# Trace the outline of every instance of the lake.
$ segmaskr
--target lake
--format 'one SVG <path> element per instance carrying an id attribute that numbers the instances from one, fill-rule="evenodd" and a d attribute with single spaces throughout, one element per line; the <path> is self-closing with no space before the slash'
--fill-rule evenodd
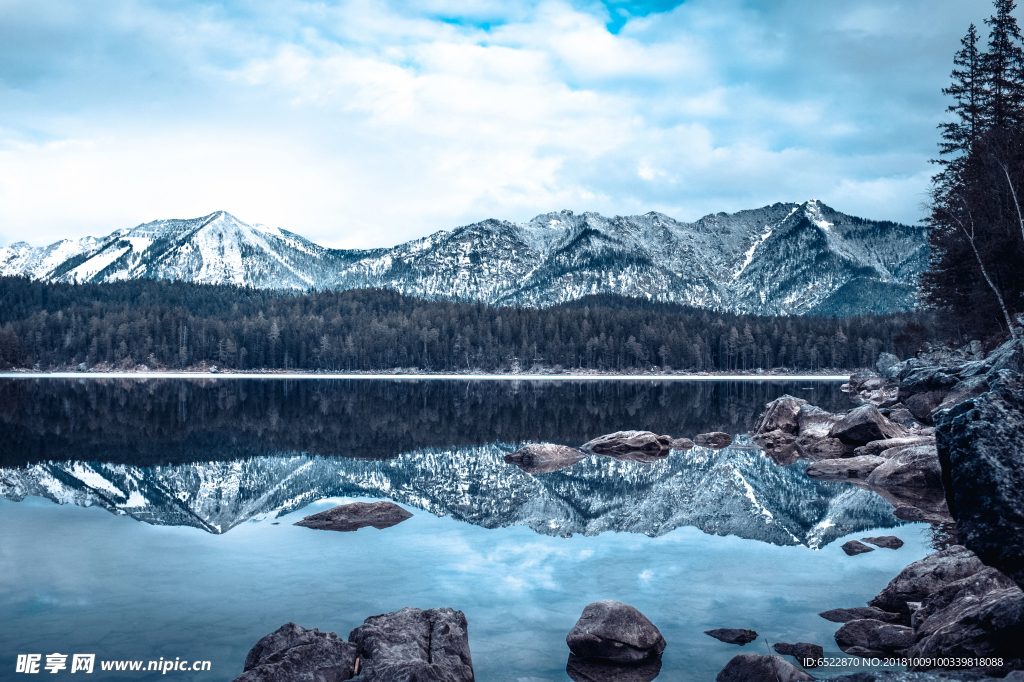
<path id="1" fill-rule="evenodd" d="M 743 437 L 767 402 L 789 392 L 835 412 L 852 406 L 836 381 L 556 381 L 177 379 L 0 379 L 0 664 L 9 678 L 18 654 L 94 653 L 99 660 L 209 660 L 210 672 L 94 673 L 93 679 L 232 681 L 255 641 L 289 621 L 345 636 L 368 616 L 400 609 L 448 606 L 465 612 L 478 681 L 567 681 L 565 637 L 588 602 L 611 598 L 636 606 L 660 629 L 668 643 L 659 680 L 710 680 L 735 653 L 766 653 L 764 643 L 808 641 L 839 655 L 832 636 L 838 626 L 815 615 L 825 609 L 863 605 L 907 564 L 931 552 L 925 525 L 900 523 L 880 496 L 848 484 L 817 482 L 804 476 L 805 463 L 776 466 Z M 603 433 L 638 428 L 676 437 L 721 430 L 738 436 L 731 448 L 676 451 L 653 463 L 592 456 L 560 471 L 532 475 L 503 460 L 524 443 L 547 442 L 576 446 Z M 302 517 L 347 501 L 393 500 L 414 515 L 391 529 L 338 533 L 293 526 Z M 847 557 L 838 545 L 883 529 L 907 542 L 903 548 Z M 702 631 L 718 627 L 753 628 L 762 638 L 743 647 L 717 642 Z M 857 671 L 817 669 L 818 678 Z"/>

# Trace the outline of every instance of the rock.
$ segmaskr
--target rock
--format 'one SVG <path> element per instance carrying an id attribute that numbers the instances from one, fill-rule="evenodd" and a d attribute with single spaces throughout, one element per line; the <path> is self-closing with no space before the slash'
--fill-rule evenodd
<path id="1" fill-rule="evenodd" d="M 214 374 L 220 373 L 220 372 L 219 368 L 215 365 L 209 367 L 209 373 Z"/>
<path id="2" fill-rule="evenodd" d="M 937 414 L 937 446 L 950 512 L 957 522 L 958 538 L 986 564 L 997 568 L 1020 585 L 1024 587 L 1024 446 L 1024 391 L 1019 376 L 1004 371 L 992 379 L 992 391 Z"/>
<path id="3" fill-rule="evenodd" d="M 795 444 L 796 438 L 791 434 L 777 429 L 754 436 L 754 440 L 775 463 L 785 466 L 794 463 L 801 455 Z"/>
<path id="4" fill-rule="evenodd" d="M 834 424 L 838 421 L 840 417 L 814 405 L 806 404 L 801 406 L 797 416 L 798 426 L 798 434 L 802 436 L 826 438 Z"/>
<path id="5" fill-rule="evenodd" d="M 715 449 L 721 449 L 727 447 L 733 442 L 733 438 L 729 434 L 722 432 L 710 432 L 712 433 L 698 434 L 695 438 L 695 443 L 697 446 Z"/>
<path id="6" fill-rule="evenodd" d="M 616 601 L 606 600 L 588 604 L 577 622 L 567 636 L 566 641 L 572 653 L 584 659 L 596 659 L 617 663 L 635 663 L 650 659 L 659 659 L 667 644 L 660 632 L 643 614 L 633 607 Z"/>
<path id="7" fill-rule="evenodd" d="M 84 362 L 80 363 L 76 366 L 76 371 L 79 372 L 86 372 L 88 371 L 88 367 L 87 363 Z"/>
<path id="8" fill-rule="evenodd" d="M 234 682 L 320 682 L 324 680 L 347 680 L 352 676 L 357 653 L 355 646 L 338 638 L 335 633 L 322 633 L 315 629 L 310 630 L 290 622 L 259 640 L 246 657 L 243 673 Z"/>
<path id="9" fill-rule="evenodd" d="M 870 619 L 848 621 L 835 633 L 835 639 L 842 652 L 871 657 L 900 652 L 914 644 L 914 631 L 911 627 Z M 857 652 L 851 652 L 854 647 Z"/>
<path id="10" fill-rule="evenodd" d="M 884 451 L 882 456 L 886 458 L 883 464 L 874 469 L 867 478 L 868 485 L 882 488 L 905 487 L 942 489 L 941 471 L 936 451 L 932 445 L 904 446 L 891 455 L 891 451 Z"/>
<path id="11" fill-rule="evenodd" d="M 755 631 L 747 629 L 723 628 L 709 630 L 704 633 L 725 643 L 743 645 L 756 640 L 758 635 Z"/>
<path id="12" fill-rule="evenodd" d="M 880 440 L 870 442 L 855 449 L 855 455 L 873 455 L 882 456 L 882 453 L 906 446 L 917 445 L 935 445 L 935 438 L 932 436 L 908 436 L 908 437 Z"/>
<path id="13" fill-rule="evenodd" d="M 861 538 L 862 541 L 872 544 L 878 547 L 896 550 L 903 546 L 904 542 L 899 538 L 895 536 L 877 536 L 875 537 L 869 537 Z"/>
<path id="14" fill-rule="evenodd" d="M 915 419 L 930 425 L 932 412 L 937 409 L 949 391 L 941 390 L 939 391 L 930 391 L 913 395 L 906 400 L 905 405 Z"/>
<path id="15" fill-rule="evenodd" d="M 620 431 L 593 439 L 584 444 L 580 449 L 598 454 L 619 454 L 631 452 L 658 452 L 671 450 L 672 437 L 665 435 L 660 436 L 648 431 Z"/>
<path id="16" fill-rule="evenodd" d="M 514 464 L 527 473 L 534 474 L 548 473 L 566 468 L 584 459 L 588 455 L 578 449 L 565 446 L 545 443 L 527 445 L 512 453 L 505 455 L 504 462 Z"/>
<path id="17" fill-rule="evenodd" d="M 909 397 L 927 392 L 938 391 L 945 393 L 959 381 L 959 377 L 946 367 L 932 365 L 914 369 L 900 377 L 898 398 L 906 403 Z"/>
<path id="18" fill-rule="evenodd" d="M 883 413 L 890 421 L 911 431 L 914 433 L 925 426 L 921 423 L 906 406 L 901 403 L 898 403 L 887 408 L 887 412 Z"/>
<path id="19" fill-rule="evenodd" d="M 798 430 L 798 417 L 801 407 L 807 404 L 807 401 L 787 394 L 780 397 L 767 404 L 765 412 L 761 414 L 751 432 L 752 437 L 777 430 L 789 434 L 795 434 Z"/>
<path id="20" fill-rule="evenodd" d="M 841 548 L 848 556 L 852 556 L 860 554 L 874 551 L 874 549 L 856 540 L 850 540 L 842 545 Z"/>
<path id="21" fill-rule="evenodd" d="M 854 451 L 854 447 L 843 443 L 837 438 L 810 436 L 801 435 L 797 438 L 795 445 L 803 457 L 812 460 L 819 460 L 843 458 L 851 456 Z"/>
<path id="22" fill-rule="evenodd" d="M 930 669 L 929 658 L 1004 658 L 1004 668 L 1018 668 L 1024 665 L 1024 593 L 1016 583 L 994 568 L 988 567 L 973 575 L 954 582 L 929 595 L 914 616 L 919 623 L 917 630 L 917 641 L 908 652 L 908 656 L 919 659 L 924 665 L 916 665 L 915 669 Z"/>
<path id="23" fill-rule="evenodd" d="M 821 646 L 811 643 L 800 642 L 795 644 L 777 643 L 773 647 L 778 654 L 792 656 L 797 659 L 798 664 L 805 668 L 813 668 L 819 665 L 818 661 L 824 657 L 824 652 Z"/>
<path id="24" fill-rule="evenodd" d="M 900 361 L 898 357 L 890 353 L 884 352 L 879 354 L 876 364 L 876 368 L 882 376 L 893 378 L 896 375 L 890 374 L 890 370 L 897 365 Z"/>
<path id="25" fill-rule="evenodd" d="M 821 617 L 832 622 L 844 623 L 852 620 L 867 619 L 872 619 L 887 622 L 902 622 L 903 616 L 898 613 L 890 613 L 875 607 L 854 607 L 852 608 L 841 608 L 833 609 L 817 614 Z"/>
<path id="26" fill-rule="evenodd" d="M 575 682 L 649 682 L 654 679 L 660 674 L 662 663 L 660 659 L 650 659 L 637 664 L 625 665 L 606 663 L 592 659 L 586 659 L 570 654 L 566 667 L 566 673 Z"/>
<path id="27" fill-rule="evenodd" d="M 877 440 L 901 437 L 908 435 L 905 429 L 891 422 L 877 411 L 875 405 L 866 404 L 852 410 L 837 421 L 830 430 L 829 436 L 836 438 L 848 445 L 863 445 L 869 442 Z"/>
<path id="28" fill-rule="evenodd" d="M 950 408 L 964 401 L 981 395 L 989 390 L 988 379 L 986 376 L 973 376 L 962 380 L 955 385 L 945 396 L 942 402 L 935 411 Z"/>
<path id="29" fill-rule="evenodd" d="M 306 517 L 293 525 L 317 529 L 350 532 L 369 526 L 379 529 L 386 529 L 414 516 L 409 512 L 396 504 L 386 501 L 372 503 L 357 502 L 343 505 Z"/>
<path id="30" fill-rule="evenodd" d="M 673 450 L 686 450 L 694 448 L 694 443 L 691 439 L 682 437 L 671 440 L 670 448 Z"/>
<path id="31" fill-rule="evenodd" d="M 772 656 L 756 654 L 740 654 L 733 657 L 719 673 L 715 678 L 716 682 L 799 682 L 816 679 L 805 671 L 795 666 L 779 656 Z"/>
<path id="32" fill-rule="evenodd" d="M 361 682 L 473 682 L 474 676 L 468 640 L 468 627 L 464 614 L 447 607 L 427 610 L 408 607 L 396 612 L 371 617 L 349 634 L 349 641 L 357 647 L 362 662 L 361 673 L 354 679 Z"/>
<path id="33" fill-rule="evenodd" d="M 875 456 L 861 456 L 847 458 L 823 460 L 811 463 L 806 470 L 806 476 L 820 480 L 845 480 L 853 478 L 860 479 L 867 479 L 874 470 L 886 462 L 883 458 Z"/>
<path id="34" fill-rule="evenodd" d="M 878 595 L 869 601 L 869 605 L 892 613 L 905 614 L 909 619 L 909 609 L 906 602 L 921 602 L 928 596 L 948 584 L 975 574 L 984 567 L 978 557 L 961 545 L 951 545 L 950 547 L 930 555 L 905 567 Z"/>

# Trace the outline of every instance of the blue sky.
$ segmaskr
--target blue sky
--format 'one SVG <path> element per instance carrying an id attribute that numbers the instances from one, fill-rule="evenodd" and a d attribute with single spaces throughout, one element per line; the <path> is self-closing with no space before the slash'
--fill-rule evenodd
<path id="1" fill-rule="evenodd" d="M 328 246 L 379 247 L 490 217 L 524 220 L 550 210 L 597 211 L 607 215 L 660 211 L 682 220 L 773 203 L 818 198 L 844 213 L 913 223 L 921 217 L 946 100 L 942 97 L 959 41 L 971 21 L 980 24 L 993 11 L 989 0 L 712 0 L 574 3 L 431 0 L 420 2 L 256 0 L 0 0 L 0 244 L 23 240 L 37 245 L 72 236 L 97 235 L 158 218 L 193 217 L 224 209 L 244 220 L 284 227 Z"/>

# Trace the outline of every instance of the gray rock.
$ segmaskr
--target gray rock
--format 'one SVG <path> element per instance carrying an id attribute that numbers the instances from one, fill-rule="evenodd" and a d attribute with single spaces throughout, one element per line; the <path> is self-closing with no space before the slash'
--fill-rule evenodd
<path id="1" fill-rule="evenodd" d="M 732 435 L 722 432 L 713 432 L 709 433 L 699 434 L 694 439 L 697 446 L 715 449 L 721 449 L 729 446 L 733 441 Z"/>
<path id="2" fill-rule="evenodd" d="M 575 682 L 649 682 L 654 679 L 660 674 L 662 663 L 660 659 L 649 659 L 636 664 L 626 665 L 607 663 L 592 659 L 586 659 L 570 654 L 566 667 L 566 673 Z"/>
<path id="3" fill-rule="evenodd" d="M 648 431 L 621 431 L 595 438 L 584 444 L 580 449 L 594 453 L 608 455 L 638 452 L 660 453 L 671 449 L 672 437 L 665 435 L 660 436 Z"/>
<path id="4" fill-rule="evenodd" d="M 874 548 L 868 546 L 856 540 L 850 540 L 842 545 L 841 548 L 848 556 L 854 556 L 860 554 L 874 551 Z"/>
<path id="5" fill-rule="evenodd" d="M 757 632 L 747 629 L 723 628 L 710 630 L 704 632 L 706 634 L 725 643 L 736 644 L 742 646 L 757 639 Z"/>
<path id="6" fill-rule="evenodd" d="M 953 407 L 961 402 L 978 396 L 988 391 L 989 389 L 987 376 L 982 375 L 969 377 L 958 382 L 945 396 L 942 402 L 938 407 L 936 411 Z"/>
<path id="7" fill-rule="evenodd" d="M 777 429 L 766 433 L 757 434 L 753 439 L 775 463 L 785 466 L 793 463 L 800 457 L 800 453 L 795 444 L 796 438 L 791 434 Z"/>
<path id="8" fill-rule="evenodd" d="M 901 403 L 898 403 L 888 408 L 884 415 L 892 422 L 914 432 L 925 426 L 921 423 L 906 406 Z"/>
<path id="9" fill-rule="evenodd" d="M 357 502 L 343 505 L 306 517 L 293 525 L 317 529 L 350 532 L 369 526 L 379 529 L 386 529 L 414 516 L 409 512 L 396 504 L 386 501 L 372 503 Z"/>
<path id="10" fill-rule="evenodd" d="M 845 444 L 858 446 L 877 440 L 908 436 L 906 429 L 894 424 L 878 412 L 874 405 L 868 404 L 855 408 L 838 420 L 832 427 L 829 433 L 829 437 L 837 438 Z"/>
<path id="11" fill-rule="evenodd" d="M 88 371 L 88 367 L 87 363 L 84 362 L 80 363 L 76 366 L 76 371 L 79 372 L 86 372 Z"/>
<path id="12" fill-rule="evenodd" d="M 690 438 L 681 437 L 672 440 L 670 446 L 672 450 L 686 450 L 694 448 L 694 443 Z"/>
<path id="13" fill-rule="evenodd" d="M 755 436 L 777 430 L 789 434 L 795 434 L 798 430 L 798 417 L 801 407 L 807 404 L 805 400 L 788 395 L 784 395 L 766 404 L 766 410 L 759 417 L 750 435 Z"/>
<path id="14" fill-rule="evenodd" d="M 352 677 L 357 653 L 355 646 L 338 638 L 335 633 L 322 633 L 315 629 L 310 630 L 289 622 L 272 633 L 260 639 L 247 655 L 243 673 L 234 682 L 317 682 L 346 680 Z"/>
<path id="15" fill-rule="evenodd" d="M 872 544 L 878 547 L 895 550 L 901 548 L 905 543 L 899 538 L 895 536 L 876 536 L 874 537 L 867 537 L 861 538 L 862 541 Z"/>
<path id="16" fill-rule="evenodd" d="M 795 666 L 779 656 L 772 656 L 756 654 L 739 654 L 731 659 L 715 678 L 716 682 L 800 682 L 816 679 L 805 671 Z"/>
<path id="17" fill-rule="evenodd" d="M 869 605 L 893 613 L 905 614 L 909 619 L 909 609 L 906 602 L 920 602 L 930 595 L 948 584 L 977 573 L 984 567 L 978 557 L 961 545 L 953 545 L 948 548 L 930 555 L 905 567 L 876 597 L 869 601 Z"/>
<path id="18" fill-rule="evenodd" d="M 920 622 L 917 628 L 917 641 L 907 655 L 927 661 L 934 658 L 1004 658 L 1004 669 L 1024 667 L 1024 593 L 1017 584 L 997 570 L 989 567 L 938 590 L 925 599 L 915 616 Z M 918 664 L 917 669 L 936 667 Z"/>
<path id="19" fill-rule="evenodd" d="M 578 621 L 566 637 L 566 641 L 572 653 L 584 659 L 596 659 L 617 663 L 635 663 L 650 659 L 659 659 L 667 644 L 660 632 L 643 614 L 633 607 L 616 601 L 604 600 L 587 605 Z"/>
<path id="20" fill-rule="evenodd" d="M 409 607 L 396 612 L 366 618 L 363 625 L 350 632 L 349 641 L 357 647 L 362 665 L 360 674 L 353 679 L 357 682 L 473 682 L 474 676 L 468 640 L 468 628 L 464 613 L 447 608 L 424 610 Z"/>
<path id="21" fill-rule="evenodd" d="M 1005 371 L 992 378 L 992 390 L 937 415 L 937 445 L 950 512 L 957 522 L 958 538 L 986 564 L 997 568 L 1020 585 L 1024 586 L 1024 446 L 1024 389 L 1019 376 Z"/>
<path id="22" fill-rule="evenodd" d="M 890 613 L 875 607 L 854 607 L 852 608 L 841 608 L 833 609 L 817 614 L 821 617 L 832 622 L 845 623 L 853 620 L 868 619 L 872 619 L 887 622 L 897 623 L 904 621 L 904 616 L 898 613 Z"/>
<path id="23" fill-rule="evenodd" d="M 845 444 L 836 438 L 800 435 L 796 440 L 795 444 L 801 455 L 807 459 L 814 460 L 823 460 L 850 457 L 854 452 L 854 446 Z"/>
<path id="24" fill-rule="evenodd" d="M 905 405 L 915 419 L 927 424 L 931 424 L 931 415 L 940 405 L 948 393 L 947 389 L 914 394 L 905 401 Z"/>
<path id="25" fill-rule="evenodd" d="M 527 473 L 534 474 L 548 473 L 566 468 L 586 458 L 587 454 L 578 449 L 565 446 L 545 443 L 527 445 L 504 457 L 504 462 L 514 464 Z"/>
<path id="26" fill-rule="evenodd" d="M 900 361 L 898 357 L 890 353 L 881 352 L 876 363 L 876 368 L 881 375 L 888 377 L 895 377 L 890 372 Z"/>
<path id="27" fill-rule="evenodd" d="M 777 654 L 793 656 L 802 667 L 807 668 L 818 667 L 820 659 L 824 657 L 824 651 L 822 647 L 816 644 L 803 642 L 799 642 L 795 644 L 781 643 L 776 643 L 773 647 Z"/>
<path id="28" fill-rule="evenodd" d="M 846 458 L 822 460 L 811 463 L 806 470 L 806 476 L 820 480 L 834 480 L 867 479 L 874 470 L 886 462 L 883 458 L 876 456 L 860 456 Z"/>
<path id="29" fill-rule="evenodd" d="M 898 398 L 906 403 L 911 396 L 936 391 L 946 392 L 954 386 L 960 379 L 952 368 L 931 365 L 915 369 L 900 377 Z"/>
<path id="30" fill-rule="evenodd" d="M 936 450 L 932 445 L 905 446 L 894 453 L 884 450 L 882 457 L 886 458 L 883 464 L 874 469 L 868 477 L 867 482 L 871 487 L 888 488 L 901 487 L 942 489 L 941 471 Z"/>
<path id="31" fill-rule="evenodd" d="M 814 405 L 806 404 L 800 407 L 797 418 L 798 424 L 798 435 L 820 438 L 826 438 L 834 425 L 840 417 Z"/>
<path id="32" fill-rule="evenodd" d="M 915 445 L 930 445 L 934 447 L 936 441 L 934 436 L 928 436 L 918 435 L 900 438 L 888 439 L 873 441 L 866 444 L 855 449 L 855 455 L 872 455 L 881 456 L 887 451 L 893 451 L 888 456 L 895 454 L 895 449 Z"/>
<path id="33" fill-rule="evenodd" d="M 870 619 L 848 621 L 835 633 L 835 639 L 841 650 L 847 653 L 870 657 L 901 652 L 914 644 L 914 631 L 911 627 Z M 851 651 L 854 647 L 858 651 Z"/>

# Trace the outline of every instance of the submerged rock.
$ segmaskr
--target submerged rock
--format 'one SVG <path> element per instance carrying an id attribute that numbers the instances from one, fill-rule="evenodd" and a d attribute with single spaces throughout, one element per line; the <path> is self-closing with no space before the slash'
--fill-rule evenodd
<path id="1" fill-rule="evenodd" d="M 642 452 L 658 453 L 670 450 L 673 438 L 664 434 L 660 436 L 648 431 L 621 431 L 595 438 L 582 445 L 580 449 L 599 454 L 615 455 L 627 453 Z"/>
<path id="2" fill-rule="evenodd" d="M 772 656 L 756 654 L 739 654 L 731 659 L 715 678 L 716 682 L 801 682 L 815 679 L 814 677 L 779 656 Z"/>
<path id="3" fill-rule="evenodd" d="M 588 455 L 578 449 L 565 446 L 545 443 L 546 444 L 531 444 L 505 456 L 504 462 L 514 464 L 527 473 L 534 474 L 548 473 L 566 468 L 584 459 Z"/>
<path id="4" fill-rule="evenodd" d="M 953 545 L 948 548 L 930 555 L 905 567 L 880 593 L 869 602 L 869 606 L 873 606 L 889 612 L 903 614 L 909 617 L 908 602 L 921 602 L 931 594 L 951 583 L 979 572 L 984 567 L 979 558 L 961 545 Z"/>
<path id="5" fill-rule="evenodd" d="M 698 434 L 695 438 L 695 443 L 697 446 L 715 449 L 722 449 L 732 444 L 733 440 L 732 436 L 723 432 L 712 432 L 710 433 Z"/>
<path id="6" fill-rule="evenodd" d="M 566 674 L 575 682 L 649 682 L 655 679 L 660 673 L 663 662 L 659 659 L 649 659 L 636 664 L 626 665 L 621 665 L 582 658 L 570 653 L 566 668 Z"/>
<path id="7" fill-rule="evenodd" d="M 997 568 L 1020 585 L 1024 587 L 1024 444 L 1024 387 L 1019 376 L 1005 370 L 992 380 L 992 390 L 937 416 L 938 453 L 950 511 L 957 522 L 958 538 L 986 564 Z"/>
<path id="8" fill-rule="evenodd" d="M 905 618 L 901 614 L 887 612 L 875 607 L 855 607 L 851 608 L 841 608 L 833 609 L 817 614 L 821 617 L 832 622 L 845 623 L 852 620 L 867 619 L 872 619 L 887 622 L 901 622 Z"/>
<path id="9" fill-rule="evenodd" d="M 234 682 L 319 682 L 323 680 L 346 680 L 352 677 L 357 653 L 355 646 L 339 638 L 333 633 L 322 633 L 315 629 L 309 630 L 290 622 L 259 640 L 246 657 L 243 673 Z"/>
<path id="10" fill-rule="evenodd" d="M 875 537 L 869 537 L 861 538 L 862 541 L 872 544 L 878 547 L 896 550 L 903 546 L 904 542 L 899 538 L 894 536 L 877 536 Z"/>
<path id="11" fill-rule="evenodd" d="M 386 501 L 371 503 L 357 502 L 343 505 L 306 517 L 293 525 L 317 529 L 350 532 L 369 526 L 379 529 L 384 529 L 395 525 L 414 516 L 409 512 L 396 504 Z"/>
<path id="12" fill-rule="evenodd" d="M 874 551 L 874 549 L 856 540 L 850 540 L 842 545 L 841 548 L 848 556 L 854 556 L 860 554 Z"/>
<path id="13" fill-rule="evenodd" d="M 604 600 L 587 605 L 578 621 L 565 638 L 572 653 L 581 658 L 601 660 L 614 663 L 636 663 L 650 659 L 660 659 L 666 643 L 659 630 L 639 611 L 633 607 L 616 601 Z"/>
<path id="14" fill-rule="evenodd" d="M 757 639 L 757 632 L 747 629 L 722 628 L 705 631 L 704 633 L 720 641 L 731 644 L 737 644 L 742 646 Z"/>
<path id="15" fill-rule="evenodd" d="M 349 640 L 356 646 L 361 657 L 362 669 L 360 675 L 354 679 L 359 682 L 389 682 L 403 680 L 422 682 L 473 682 L 474 676 L 468 640 L 468 625 L 463 613 L 447 607 L 427 610 L 408 607 L 397 612 L 367 618 L 363 625 L 350 632 Z"/>
<path id="16" fill-rule="evenodd" d="M 848 621 L 835 634 L 835 640 L 843 652 L 866 657 L 873 657 L 900 652 L 914 644 L 914 632 L 913 628 L 893 623 L 867 619 Z"/>

